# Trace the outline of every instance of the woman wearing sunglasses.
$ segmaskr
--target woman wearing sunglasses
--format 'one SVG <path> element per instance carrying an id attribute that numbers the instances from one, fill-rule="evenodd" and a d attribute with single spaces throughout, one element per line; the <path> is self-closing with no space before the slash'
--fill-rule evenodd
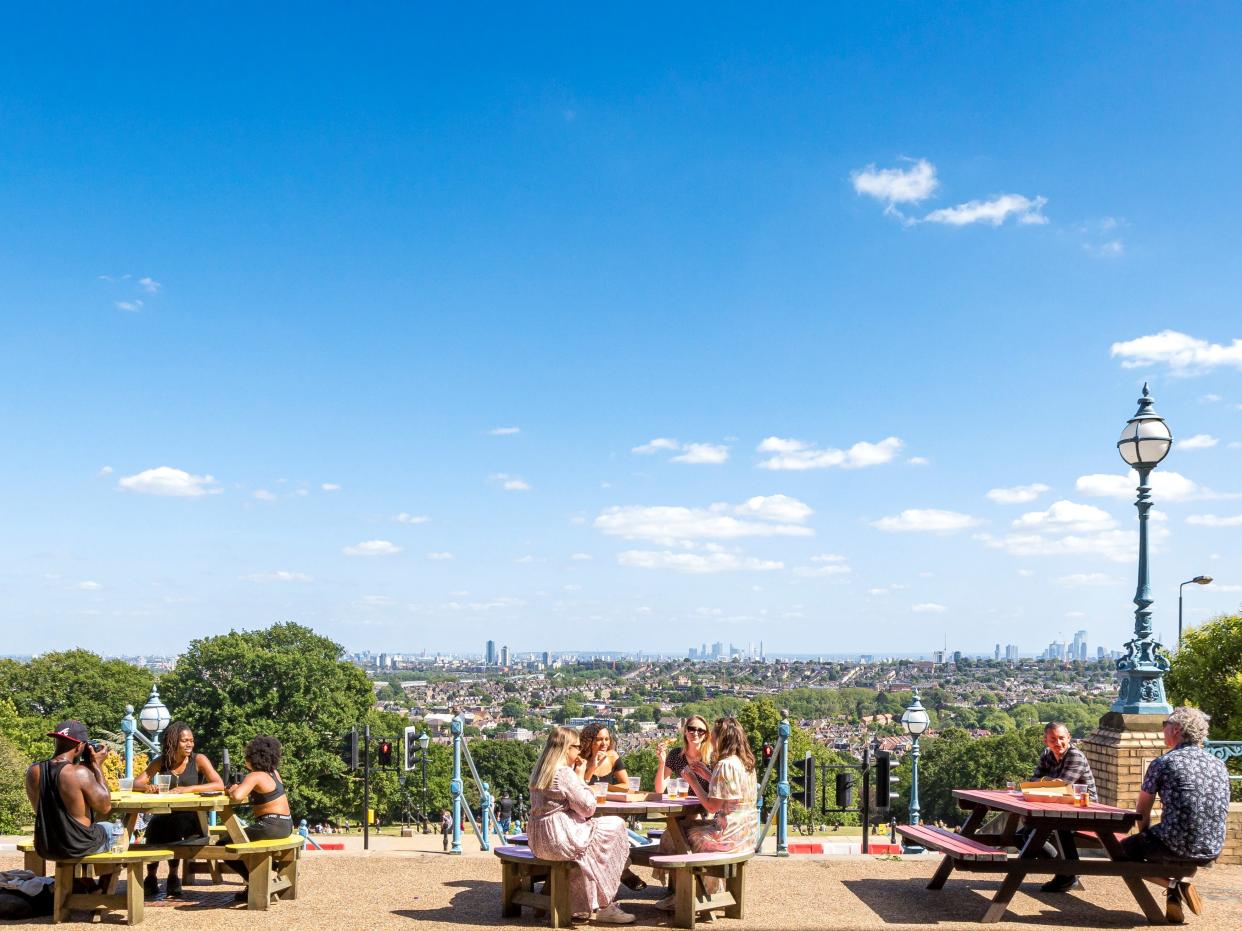
<path id="1" fill-rule="evenodd" d="M 616 816 L 593 817 L 596 807 L 595 795 L 575 770 L 581 749 L 578 731 L 568 727 L 554 727 L 549 730 L 543 750 L 534 767 L 529 784 L 531 800 L 527 834 L 530 850 L 541 859 L 576 862 L 580 869 L 570 872 L 571 907 L 575 916 L 584 915 L 601 924 L 630 924 L 636 917 L 619 908 L 615 901 L 616 893 L 629 857 L 629 841 L 624 820 Z"/>
<path id="2" fill-rule="evenodd" d="M 697 773 L 702 780 L 710 779 L 713 750 L 706 719 L 698 715 L 691 715 L 682 723 L 682 746 L 670 747 L 670 741 L 662 741 L 658 749 L 658 761 L 654 779 L 654 790 L 658 793 L 664 792 L 666 780 L 682 777 L 689 772 Z M 658 853 L 663 856 L 677 853 L 673 845 L 671 836 L 666 833 L 662 836 Z M 665 870 L 654 870 L 653 874 L 657 882 L 667 883 Z"/>

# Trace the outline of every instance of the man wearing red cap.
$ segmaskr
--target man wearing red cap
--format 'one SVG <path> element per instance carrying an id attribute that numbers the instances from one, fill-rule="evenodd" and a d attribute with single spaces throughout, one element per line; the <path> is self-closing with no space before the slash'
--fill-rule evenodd
<path id="1" fill-rule="evenodd" d="M 35 848 L 39 855 L 49 860 L 73 859 L 108 850 L 111 838 L 108 826 L 95 820 L 97 816 L 106 816 L 111 810 L 110 794 L 100 766 L 108 753 L 107 747 L 97 748 L 90 743 L 86 727 L 79 720 L 62 721 L 49 736 L 55 739 L 55 756 L 30 766 L 26 773 L 25 788 L 35 813 Z"/>

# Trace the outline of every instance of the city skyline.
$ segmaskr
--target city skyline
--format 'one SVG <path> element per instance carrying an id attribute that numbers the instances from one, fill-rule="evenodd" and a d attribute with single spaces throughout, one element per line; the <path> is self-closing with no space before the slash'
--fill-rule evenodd
<path id="1" fill-rule="evenodd" d="M 1178 584 L 1203 573 L 1216 581 L 1185 593 L 1187 628 L 1242 603 L 1242 337 L 1233 209 L 1239 182 L 1227 154 L 1242 144 L 1241 10 L 1226 6 L 1113 10 L 1054 3 L 1054 9 L 820 9 L 769 16 L 745 6 L 660 10 L 656 29 L 644 11 L 494 9 L 482 22 L 452 10 L 249 12 L 245 31 L 225 12 L 186 28 L 180 10 L 14 10 L 11 31 L 24 37 L 0 63 L 10 147 L 0 185 L 9 240 L 0 256 L 6 430 L 0 616 L 17 654 L 72 647 L 174 654 L 195 637 L 297 620 L 355 652 L 381 643 L 473 652 L 489 639 L 583 652 L 763 641 L 768 656 L 930 652 L 948 647 L 983 656 L 1016 641 L 1036 653 L 1083 630 L 1092 649 L 1118 650 L 1132 634 L 1136 552 L 1135 486 L 1114 445 L 1146 381 L 1176 441 L 1153 478 L 1151 573 L 1155 630 L 1176 638 Z"/>

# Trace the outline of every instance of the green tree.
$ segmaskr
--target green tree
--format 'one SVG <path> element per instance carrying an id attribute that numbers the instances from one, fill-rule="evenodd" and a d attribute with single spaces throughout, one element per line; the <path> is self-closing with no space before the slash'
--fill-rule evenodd
<path id="1" fill-rule="evenodd" d="M 288 788 L 294 817 L 332 815 L 356 810 L 345 775 L 346 765 L 338 756 L 346 733 L 366 718 L 372 704 L 371 684 L 362 670 L 342 660 L 342 647 L 296 623 L 278 623 L 265 630 L 236 632 L 193 641 L 161 684 L 161 692 L 173 715 L 189 722 L 203 751 L 218 761 L 224 748 L 230 750 L 233 760 L 240 764 L 245 743 L 260 733 L 276 736 L 285 748 L 280 771 Z"/>
<path id="2" fill-rule="evenodd" d="M 954 789 L 1004 786 L 1007 780 L 1028 779 L 1042 750 L 1042 728 L 1033 727 L 977 739 L 961 728 L 947 728 L 938 738 L 922 740 L 919 779 L 920 806 L 924 820 L 943 820 L 951 825 L 963 819 L 952 793 Z M 909 755 L 898 768 L 900 795 L 908 800 L 910 774 Z M 904 807 L 895 804 L 894 809 L 904 817 Z"/>
<path id="3" fill-rule="evenodd" d="M 477 740 L 469 742 L 469 748 L 480 776 L 488 784 L 491 795 L 497 799 L 506 794 L 515 799 L 527 796 L 530 776 L 542 747 L 542 743 L 495 739 L 497 740 Z"/>
<path id="4" fill-rule="evenodd" d="M 154 677 L 149 671 L 117 659 L 105 659 L 86 650 L 77 649 L 44 654 L 25 664 L 10 660 L 0 662 L 0 693 L 9 696 L 20 718 L 37 718 L 46 733 L 61 719 L 81 720 L 92 734 L 118 731 L 128 703 L 140 708 L 147 699 Z"/>
<path id="5" fill-rule="evenodd" d="M 24 755 L 7 736 L 0 734 L 0 834 L 14 834 L 22 832 L 33 820 L 33 813 L 25 794 L 24 784 L 25 772 L 28 762 Z"/>
<path id="6" fill-rule="evenodd" d="M 1242 614 L 1219 616 L 1185 634 L 1181 649 L 1173 655 L 1171 668 L 1166 678 L 1169 694 L 1175 704 L 1194 704 L 1211 717 L 1211 740 L 1242 740 Z"/>

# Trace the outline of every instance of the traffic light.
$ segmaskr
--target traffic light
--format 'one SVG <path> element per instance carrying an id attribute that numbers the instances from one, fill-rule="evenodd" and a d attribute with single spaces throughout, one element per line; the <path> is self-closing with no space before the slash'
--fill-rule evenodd
<path id="1" fill-rule="evenodd" d="M 815 761 L 808 752 L 804 759 L 791 761 L 791 796 L 803 804 L 808 810 L 814 808 L 815 802 Z"/>
<path id="2" fill-rule="evenodd" d="M 343 761 L 353 770 L 358 770 L 360 761 L 359 758 L 359 740 L 357 728 L 355 727 L 346 735 L 344 739 L 340 756 Z"/>
<path id="3" fill-rule="evenodd" d="M 836 785 L 835 794 L 836 808 L 853 808 L 854 773 L 849 771 L 843 771 L 836 774 Z"/>
<path id="4" fill-rule="evenodd" d="M 762 747 L 762 753 L 763 759 L 766 763 L 772 759 L 774 752 L 774 746 L 770 743 L 765 742 Z"/>
<path id="5" fill-rule="evenodd" d="M 377 754 L 380 767 L 392 766 L 393 761 L 392 742 L 386 739 L 379 741 Z"/>
<path id="6" fill-rule="evenodd" d="M 876 808 L 888 808 L 893 791 L 893 786 L 898 782 L 898 776 L 893 771 L 896 765 L 892 759 L 890 751 L 876 750 Z"/>

